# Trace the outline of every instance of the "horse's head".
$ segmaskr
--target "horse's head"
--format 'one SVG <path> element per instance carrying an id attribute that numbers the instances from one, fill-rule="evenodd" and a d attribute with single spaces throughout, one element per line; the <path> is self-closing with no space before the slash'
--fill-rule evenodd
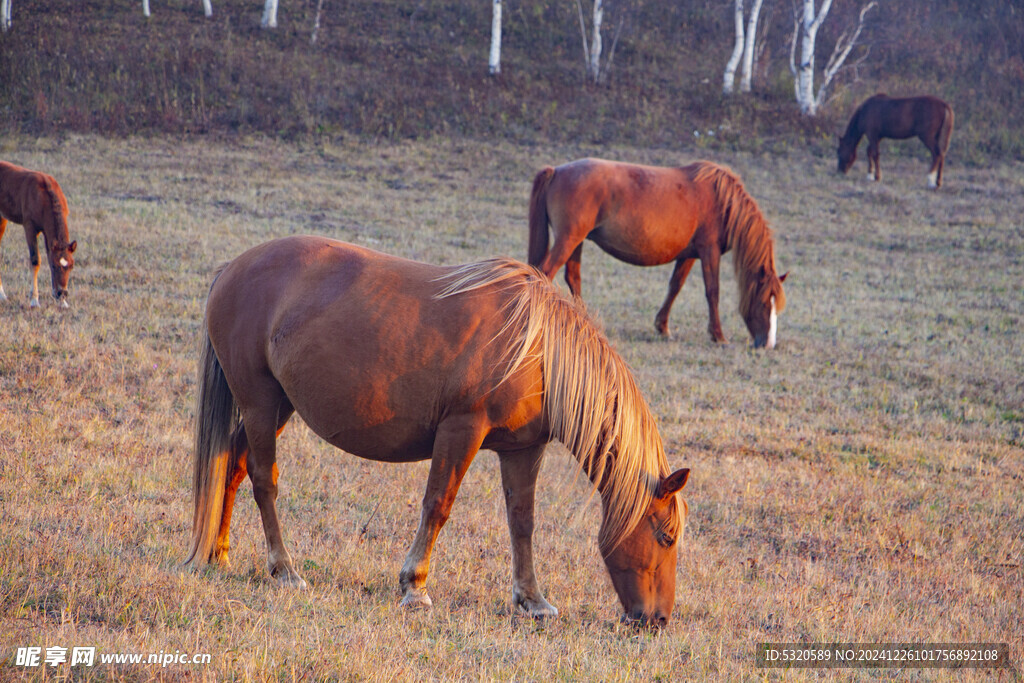
<path id="1" fill-rule="evenodd" d="M 788 275 L 788 271 L 780 277 L 772 270 L 763 268 L 750 297 L 740 309 L 754 343 L 754 347 L 772 349 L 776 345 L 777 316 L 785 306 L 785 297 L 782 284 Z"/>
<path id="2" fill-rule="evenodd" d="M 51 273 L 52 292 L 54 297 L 63 307 L 67 308 L 68 283 L 71 270 L 74 264 L 73 253 L 77 246 L 77 240 L 67 244 L 58 240 L 47 246 L 48 257 Z"/>
<path id="3" fill-rule="evenodd" d="M 853 140 L 843 137 L 838 140 L 837 155 L 837 171 L 844 174 L 852 167 L 856 159 L 857 144 L 860 140 Z"/>
<path id="4" fill-rule="evenodd" d="M 690 469 L 681 469 L 661 480 L 657 493 L 640 523 L 609 552 L 602 553 L 614 587 L 624 610 L 623 621 L 644 626 L 662 627 L 668 624 L 674 605 L 677 558 L 677 543 L 682 532 L 688 510 L 686 502 L 676 495 L 684 486 L 689 476 Z"/>

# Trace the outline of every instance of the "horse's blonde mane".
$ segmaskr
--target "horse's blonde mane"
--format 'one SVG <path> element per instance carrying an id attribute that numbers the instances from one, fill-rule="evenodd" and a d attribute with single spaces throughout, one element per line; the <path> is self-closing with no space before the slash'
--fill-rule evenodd
<path id="1" fill-rule="evenodd" d="M 658 491 L 659 483 L 670 471 L 654 417 L 645 402 L 627 366 L 586 313 L 581 302 L 565 298 L 538 270 L 509 259 L 498 259 L 463 265 L 444 277 L 448 284 L 438 297 L 455 296 L 486 287 L 499 286 L 510 294 L 504 313 L 507 322 L 495 338 L 507 339 L 509 347 L 505 380 L 526 364 L 540 362 L 543 371 L 544 393 L 543 404 L 551 436 L 565 444 L 601 494 L 605 505 L 599 543 L 603 551 L 610 551 L 638 525 Z M 682 523 L 678 503 L 668 533 L 677 535 Z"/>
<path id="2" fill-rule="evenodd" d="M 740 312 L 746 318 L 754 301 L 759 294 L 759 274 L 762 268 L 774 276 L 776 272 L 772 232 L 756 203 L 746 190 L 739 176 L 730 169 L 707 161 L 696 163 L 695 182 L 711 183 L 727 236 L 727 246 L 734 251 L 733 261 L 740 292 Z M 785 305 L 785 295 L 777 277 L 772 277 L 769 286 L 769 291 L 760 293 L 763 297 L 776 296 L 776 310 L 781 312 Z"/>
<path id="3" fill-rule="evenodd" d="M 49 196 L 53 222 L 53 228 L 55 245 L 67 246 L 69 242 L 70 236 L 65 218 L 66 200 L 58 185 L 50 178 L 44 175 L 44 187 L 46 192 Z"/>

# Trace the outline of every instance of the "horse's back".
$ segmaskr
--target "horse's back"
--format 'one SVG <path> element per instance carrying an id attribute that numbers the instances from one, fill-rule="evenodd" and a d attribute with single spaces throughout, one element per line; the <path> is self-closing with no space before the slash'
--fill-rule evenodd
<path id="1" fill-rule="evenodd" d="M 43 172 L 30 170 L 8 162 L 0 161 L 0 214 L 15 223 L 24 224 L 27 219 L 41 220 L 43 212 L 52 205 L 48 190 L 53 192 L 63 214 L 67 215 L 67 204 L 59 185 L 53 177 Z"/>
<path id="2" fill-rule="evenodd" d="M 412 460 L 428 458 L 435 428 L 444 417 L 490 405 L 482 399 L 496 385 L 503 347 L 490 343 L 501 328 L 503 299 L 499 288 L 444 299 L 437 296 L 446 283 L 437 281 L 453 269 L 401 259 L 345 243 L 316 237 L 290 237 L 267 243 L 245 253 L 222 270 L 211 290 L 207 310 L 209 334 L 230 383 L 239 384 L 271 376 L 309 426 L 321 437 L 351 453 L 378 460 Z"/>
<path id="3" fill-rule="evenodd" d="M 658 265 L 674 260 L 692 238 L 701 217 L 704 194 L 702 188 L 695 184 L 692 168 L 658 167 L 592 158 L 586 158 L 556 167 L 548 192 L 548 211 L 556 231 L 573 229 L 586 231 L 579 239 L 586 236 L 616 258 L 635 265 Z"/>

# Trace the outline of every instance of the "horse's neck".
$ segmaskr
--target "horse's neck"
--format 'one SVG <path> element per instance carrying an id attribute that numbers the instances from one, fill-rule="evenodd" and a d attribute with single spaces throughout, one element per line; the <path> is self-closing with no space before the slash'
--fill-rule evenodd
<path id="1" fill-rule="evenodd" d="M 858 109 L 850 121 L 841 139 L 845 143 L 859 143 L 864 134 L 865 134 L 861 123 L 862 113 L 862 109 Z"/>

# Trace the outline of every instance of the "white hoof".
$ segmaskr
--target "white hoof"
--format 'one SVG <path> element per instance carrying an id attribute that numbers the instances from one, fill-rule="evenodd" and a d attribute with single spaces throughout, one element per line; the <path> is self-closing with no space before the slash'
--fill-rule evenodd
<path id="1" fill-rule="evenodd" d="M 401 606 L 411 610 L 428 610 L 432 608 L 432 601 L 425 589 L 418 589 L 408 588 L 401 602 Z"/>
<path id="2" fill-rule="evenodd" d="M 60 308 L 65 309 L 69 308 L 69 305 L 66 298 L 60 300 Z"/>
<path id="3" fill-rule="evenodd" d="M 4 301 L 8 298 L 2 286 L 0 286 L 0 301 Z"/>
<path id="4" fill-rule="evenodd" d="M 30 300 L 30 307 L 33 308 L 38 308 L 40 304 L 38 298 L 34 298 Z"/>

